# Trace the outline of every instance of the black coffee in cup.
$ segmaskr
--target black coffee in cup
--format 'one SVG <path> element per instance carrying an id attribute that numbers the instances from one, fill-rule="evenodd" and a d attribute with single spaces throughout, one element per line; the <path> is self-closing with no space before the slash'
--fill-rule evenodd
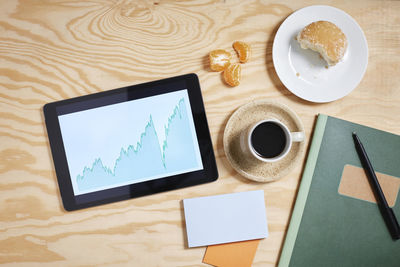
<path id="1" fill-rule="evenodd" d="M 279 156 L 285 149 L 287 141 L 285 132 L 280 125 L 272 121 L 267 121 L 261 123 L 255 127 L 250 137 L 251 145 L 254 150 L 260 157 L 265 158 L 273 158 Z"/>

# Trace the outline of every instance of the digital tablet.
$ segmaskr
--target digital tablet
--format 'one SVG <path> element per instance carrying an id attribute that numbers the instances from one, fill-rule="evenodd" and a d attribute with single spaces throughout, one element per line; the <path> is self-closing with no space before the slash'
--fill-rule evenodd
<path id="1" fill-rule="evenodd" d="M 44 108 L 45 120 L 57 178 L 64 208 L 69 211 L 185 187 L 213 181 L 218 178 L 218 174 L 198 78 L 194 73 L 180 76 L 112 90 L 46 104 Z"/>

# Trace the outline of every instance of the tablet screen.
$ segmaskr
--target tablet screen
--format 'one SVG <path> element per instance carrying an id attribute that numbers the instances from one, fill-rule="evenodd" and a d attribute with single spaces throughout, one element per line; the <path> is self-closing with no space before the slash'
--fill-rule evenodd
<path id="1" fill-rule="evenodd" d="M 66 114 L 58 116 L 59 123 L 74 195 L 79 195 L 116 187 L 138 183 L 160 178 L 203 169 L 201 157 L 191 110 L 187 89 L 163 94 Z"/>

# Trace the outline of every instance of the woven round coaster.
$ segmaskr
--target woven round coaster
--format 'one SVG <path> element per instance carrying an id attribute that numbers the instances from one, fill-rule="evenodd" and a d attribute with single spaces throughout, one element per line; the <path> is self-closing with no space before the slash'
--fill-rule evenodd
<path id="1" fill-rule="evenodd" d="M 263 162 L 252 157 L 244 155 L 240 147 L 240 134 L 253 124 L 261 120 L 272 118 L 277 119 L 286 125 L 291 132 L 304 132 L 304 128 L 302 122 L 294 112 L 285 105 L 279 103 L 266 100 L 256 100 L 242 106 L 235 111 L 230 118 L 225 128 L 223 140 L 224 150 L 227 157 L 233 168 L 244 177 L 259 182 L 265 182 L 274 181 L 285 176 L 298 164 L 304 153 L 305 141 L 301 142 L 294 142 L 289 153 L 284 158 L 277 162 L 269 163 Z"/>

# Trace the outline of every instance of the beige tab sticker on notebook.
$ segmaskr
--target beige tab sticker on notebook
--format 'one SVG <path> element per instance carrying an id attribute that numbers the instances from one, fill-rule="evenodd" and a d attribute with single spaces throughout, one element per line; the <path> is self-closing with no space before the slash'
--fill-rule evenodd
<path id="1" fill-rule="evenodd" d="M 354 198 L 371 202 L 376 203 L 376 199 L 375 198 L 364 169 L 362 168 L 350 165 L 345 165 L 342 175 L 338 191 L 340 194 Z M 400 186 L 400 178 L 376 172 L 377 177 L 381 187 L 389 206 L 392 207 L 395 205 Z"/>

